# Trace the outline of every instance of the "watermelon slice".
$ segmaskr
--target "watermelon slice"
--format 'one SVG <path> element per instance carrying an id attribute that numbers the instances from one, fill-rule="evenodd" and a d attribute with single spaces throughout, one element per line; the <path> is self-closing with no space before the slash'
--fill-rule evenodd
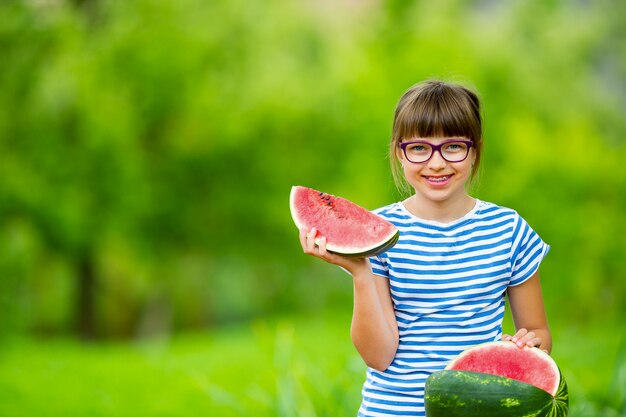
<path id="1" fill-rule="evenodd" d="M 567 416 L 569 405 L 567 385 L 557 365 L 548 354 L 537 348 L 520 348 L 512 342 L 498 341 L 478 345 L 463 352 L 448 364 L 445 370 L 433 373 L 428 377 L 425 387 L 425 407 L 427 417 L 498 416 L 508 416 L 563 417 Z"/>
<path id="2" fill-rule="evenodd" d="M 394 225 L 371 212 L 346 199 L 322 192 L 303 186 L 293 186 L 290 195 L 290 208 L 292 217 L 297 228 L 309 230 L 314 227 L 318 230 L 318 236 L 324 236 L 327 242 L 326 246 L 328 251 L 344 255 L 359 257 L 373 256 L 386 251 L 395 245 L 399 237 L 399 231 Z M 315 238 L 317 244 L 319 238 Z"/>

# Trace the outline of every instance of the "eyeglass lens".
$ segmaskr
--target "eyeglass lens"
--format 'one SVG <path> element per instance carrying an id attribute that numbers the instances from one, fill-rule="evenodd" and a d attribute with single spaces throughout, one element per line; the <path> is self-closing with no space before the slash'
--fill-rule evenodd
<path id="1" fill-rule="evenodd" d="M 436 147 L 438 149 L 442 157 L 449 162 L 459 162 L 463 160 L 467 157 L 469 149 L 468 145 L 463 142 L 448 142 Z M 415 143 L 410 143 L 405 146 L 405 155 L 408 160 L 415 163 L 424 162 L 430 159 L 433 153 L 433 146 L 426 142 L 417 142 Z"/>

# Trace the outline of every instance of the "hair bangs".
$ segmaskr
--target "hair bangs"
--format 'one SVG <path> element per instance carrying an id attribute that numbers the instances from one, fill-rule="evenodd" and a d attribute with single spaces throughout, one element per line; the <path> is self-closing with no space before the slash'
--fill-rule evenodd
<path id="1" fill-rule="evenodd" d="M 431 92 L 420 99 L 408 104 L 401 109 L 396 118 L 396 133 L 399 140 L 416 137 L 465 137 L 471 139 L 481 138 L 481 126 L 476 124 L 477 119 L 480 124 L 480 117 L 475 117 L 479 110 L 459 101 L 453 96 L 444 91 L 439 94 Z"/>

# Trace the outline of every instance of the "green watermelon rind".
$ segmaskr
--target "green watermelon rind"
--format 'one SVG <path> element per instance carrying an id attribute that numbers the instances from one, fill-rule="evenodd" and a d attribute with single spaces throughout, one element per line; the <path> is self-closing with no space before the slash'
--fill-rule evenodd
<path id="1" fill-rule="evenodd" d="M 505 377 L 469 371 L 449 370 L 443 370 L 431 374 L 426 381 L 425 390 L 425 405 L 427 417 L 464 417 L 468 416 L 495 417 L 505 416 L 512 417 L 566 417 L 568 410 L 568 396 L 566 383 L 562 376 L 557 394 L 553 396 L 541 389 L 530 384 Z"/>
<path id="2" fill-rule="evenodd" d="M 329 252 L 340 254 L 349 257 L 366 257 L 375 256 L 381 253 L 387 252 L 390 249 L 398 242 L 400 234 L 398 230 L 388 241 L 379 246 L 364 252 L 352 253 L 341 252 L 329 250 Z"/>

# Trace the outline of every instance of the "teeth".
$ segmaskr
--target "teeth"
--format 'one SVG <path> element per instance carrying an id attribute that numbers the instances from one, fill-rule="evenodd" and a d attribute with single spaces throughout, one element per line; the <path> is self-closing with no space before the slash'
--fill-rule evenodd
<path id="1" fill-rule="evenodd" d="M 429 181 L 436 182 L 442 182 L 446 181 L 449 177 L 450 176 L 446 176 L 442 177 L 427 177 Z"/>

